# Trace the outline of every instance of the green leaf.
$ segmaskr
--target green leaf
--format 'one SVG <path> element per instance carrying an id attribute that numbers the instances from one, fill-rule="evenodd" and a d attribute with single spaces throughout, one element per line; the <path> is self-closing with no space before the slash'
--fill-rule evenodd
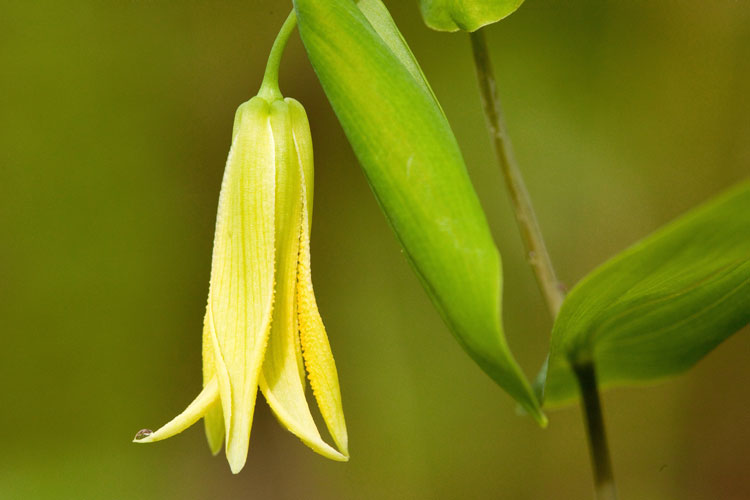
<path id="1" fill-rule="evenodd" d="M 546 422 L 533 392 L 507 347 L 500 319 L 501 273 L 499 254 L 492 240 L 484 214 L 469 179 L 459 147 L 446 119 L 412 55 L 380 0 L 361 0 L 362 10 L 351 0 L 294 0 L 302 40 L 315 70 L 380 205 L 404 250 L 407 258 L 436 307 L 460 343 L 479 365 L 541 423 Z"/>
<path id="2" fill-rule="evenodd" d="M 508 16 L 518 9 L 524 0 L 420 0 L 420 8 L 426 25 L 435 30 L 453 32 L 460 30 L 472 32 L 484 26 L 498 21 Z"/>
<path id="3" fill-rule="evenodd" d="M 571 367 L 593 363 L 601 386 L 611 386 L 650 381 L 681 373 L 691 367 L 721 342 L 750 322 L 750 183 L 743 183 L 728 193 L 682 217 L 599 267 L 573 289 L 564 303 L 553 328 L 544 397 L 546 405 L 556 405 L 568 402 L 579 394 Z"/>
<path id="4" fill-rule="evenodd" d="M 402 35 L 398 29 L 384 4 L 379 0 L 357 0 L 357 6 L 383 41 L 406 69 L 410 72 L 414 80 L 421 85 L 428 92 L 432 95 L 432 91 L 415 57 L 406 43 Z"/>

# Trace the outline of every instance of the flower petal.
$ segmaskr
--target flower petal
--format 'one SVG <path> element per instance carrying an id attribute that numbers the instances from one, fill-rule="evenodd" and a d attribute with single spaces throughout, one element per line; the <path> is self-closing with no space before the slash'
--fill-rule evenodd
<path id="1" fill-rule="evenodd" d="M 274 137 L 276 160 L 276 215 L 275 219 L 276 255 L 276 301 L 272 329 L 280 331 L 288 329 L 296 332 L 296 305 L 293 291 L 296 272 L 297 247 L 299 243 L 299 218 L 302 206 L 301 195 L 302 184 L 297 152 L 291 128 L 290 104 L 288 99 L 275 101 L 271 105 L 271 123 Z M 304 388 L 306 380 L 299 336 L 295 334 L 291 338 L 297 360 L 299 378 Z M 292 284 L 291 293 L 287 294 L 282 288 L 291 280 Z M 271 339 L 275 338 L 272 332 Z M 286 305 L 281 305 L 284 300 Z"/>
<path id="2" fill-rule="evenodd" d="M 311 279 L 310 252 L 310 230 L 307 215 L 307 203 L 304 203 L 304 213 L 300 235 L 300 253 L 298 265 L 297 289 L 298 312 L 300 335 L 304 358 L 311 386 L 321 413 L 331 435 L 342 454 L 348 457 L 348 436 L 342 406 L 337 370 L 324 326 L 318 310 Z"/>
<path id="3" fill-rule="evenodd" d="M 305 395 L 304 367 L 299 341 L 295 295 L 297 271 L 297 262 L 302 212 L 302 184 L 298 158 L 292 135 L 288 103 L 282 101 L 272 103 L 271 120 L 276 148 L 277 183 L 276 200 L 276 263 L 276 300 L 268 348 L 264 360 L 260 387 L 271 408 L 283 425 L 314 450 L 322 455 L 335 460 L 347 459 L 322 440 L 312 416 Z"/>
<path id="4" fill-rule="evenodd" d="M 299 234 L 299 255 L 297 259 L 297 280 L 295 294 L 300 335 L 304 358 L 313 391 L 326 424 L 337 446 L 344 456 L 348 457 L 348 437 L 342 407 L 336 368 L 323 324 L 318 311 L 312 286 L 310 260 L 310 232 L 312 216 L 314 185 L 314 167 L 312 143 L 307 115 L 302 105 L 294 99 L 287 98 L 292 125 L 293 138 L 298 155 L 302 185 L 302 216 Z"/>
<path id="5" fill-rule="evenodd" d="M 225 436 L 225 429 L 220 399 L 218 398 L 207 410 L 204 416 L 204 426 L 206 435 L 212 454 L 216 455 L 220 452 Z M 204 387 L 213 380 L 216 381 L 215 355 L 214 355 L 210 330 L 208 323 L 208 310 L 204 318 L 203 339 L 203 381 Z"/>
<path id="6" fill-rule="evenodd" d="M 307 214 L 308 226 L 311 226 L 313 204 L 314 186 L 314 166 L 312 140 L 310 130 L 308 118 L 303 106 L 296 100 L 292 98 L 284 98 L 289 107 L 289 112 L 292 130 L 292 137 L 297 154 L 297 159 L 301 167 L 302 174 L 301 179 L 303 186 L 308 209 Z"/>
<path id="7" fill-rule="evenodd" d="M 144 437 L 133 439 L 137 443 L 148 443 L 163 440 L 181 432 L 195 423 L 205 414 L 207 410 L 219 400 L 219 387 L 216 378 L 210 380 L 201 392 L 183 412 L 156 431 L 152 433 L 145 434 Z"/>
<path id="8" fill-rule="evenodd" d="M 212 265 L 207 324 L 213 349 L 216 374 L 220 390 L 226 435 L 226 453 L 232 472 L 239 473 L 246 461 L 259 376 L 270 327 L 273 303 L 274 263 L 275 151 L 268 103 L 257 96 L 241 106 L 237 111 L 232 145 L 226 167 L 220 196 Z"/>

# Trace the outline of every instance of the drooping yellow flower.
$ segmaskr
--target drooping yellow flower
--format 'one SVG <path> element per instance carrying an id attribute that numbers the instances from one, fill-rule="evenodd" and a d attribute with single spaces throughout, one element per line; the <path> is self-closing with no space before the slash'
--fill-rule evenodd
<path id="1" fill-rule="evenodd" d="M 337 461 L 348 461 L 348 439 L 342 408 L 337 372 L 324 327 L 317 308 L 311 280 L 309 243 L 313 195 L 313 161 L 311 139 L 306 113 L 296 100 L 266 94 L 254 98 L 240 106 L 236 114 L 232 141 L 220 193 L 208 302 L 203 331 L 203 390 L 181 414 L 155 432 L 141 431 L 136 437 L 136 443 L 154 442 L 177 434 L 203 417 L 209 445 L 214 455 L 219 452 L 224 441 L 231 472 L 239 473 L 246 461 L 256 396 L 258 387 L 281 423 L 311 448 L 322 455 Z M 338 450 L 324 442 L 312 417 L 305 394 L 306 372 L 322 416 Z"/>

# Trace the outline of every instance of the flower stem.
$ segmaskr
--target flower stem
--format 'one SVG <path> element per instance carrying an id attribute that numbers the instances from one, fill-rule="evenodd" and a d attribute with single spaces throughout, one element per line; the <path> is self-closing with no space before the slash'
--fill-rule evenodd
<path id="1" fill-rule="evenodd" d="M 564 298 L 564 293 L 557 278 L 550 258 L 528 193 L 513 153 L 512 147 L 505 123 L 483 29 L 471 33 L 471 41 L 485 116 L 499 165 L 505 179 L 529 263 L 532 268 L 552 319 L 556 317 Z"/>
<path id="2" fill-rule="evenodd" d="M 509 192 L 527 256 L 552 318 L 556 318 L 564 298 L 564 292 L 558 281 L 521 174 L 515 159 L 503 115 L 484 33 L 481 29 L 471 33 L 471 41 L 485 116 L 498 161 Z M 616 493 L 594 365 L 588 364 L 574 368 L 582 396 L 582 403 L 598 500 L 616 500 Z"/>
<path id="3" fill-rule="evenodd" d="M 297 21 L 295 11 L 292 10 L 280 30 L 274 42 L 269 55 L 264 76 L 258 95 L 268 100 L 281 99 L 283 96 L 280 91 L 278 82 L 279 78 L 279 69 L 282 56 L 288 41 L 295 27 Z"/>
<path id="4" fill-rule="evenodd" d="M 582 397 L 582 409 L 584 413 L 592 465 L 595 482 L 596 498 L 600 500 L 616 500 L 616 492 L 603 418 L 601 403 L 598 390 L 595 369 L 592 363 L 573 367 L 577 377 Z"/>

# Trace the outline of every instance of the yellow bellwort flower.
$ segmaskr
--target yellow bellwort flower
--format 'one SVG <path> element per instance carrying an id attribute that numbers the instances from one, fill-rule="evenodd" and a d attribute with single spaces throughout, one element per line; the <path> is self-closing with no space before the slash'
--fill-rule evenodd
<path id="1" fill-rule="evenodd" d="M 241 105 L 236 113 L 232 142 L 221 187 L 214 244 L 208 302 L 203 331 L 203 390 L 183 412 L 154 433 L 145 429 L 136 436 L 136 442 L 142 443 L 158 441 L 177 434 L 203 417 L 210 449 L 217 455 L 224 441 L 231 472 L 238 473 L 246 462 L 255 403 L 258 387 L 281 423 L 317 453 L 337 461 L 348 461 L 348 439 L 342 408 L 337 372 L 325 330 L 318 311 L 311 281 L 310 260 L 310 229 L 313 195 L 313 154 L 307 115 L 300 103 L 290 98 L 283 99 L 279 93 L 261 91 L 260 95 Z M 323 440 L 312 417 L 305 394 L 305 371 L 325 423 L 338 451 Z"/>

